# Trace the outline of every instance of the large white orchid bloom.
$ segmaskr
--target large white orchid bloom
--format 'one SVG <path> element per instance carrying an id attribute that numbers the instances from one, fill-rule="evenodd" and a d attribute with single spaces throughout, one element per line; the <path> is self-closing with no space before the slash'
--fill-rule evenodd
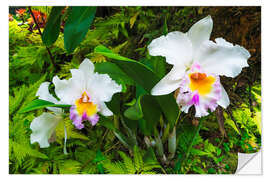
<path id="1" fill-rule="evenodd" d="M 86 59 L 80 64 L 79 69 L 71 69 L 72 78 L 65 80 L 60 80 L 57 75 L 53 78 L 53 82 L 55 86 L 55 91 L 56 95 L 60 98 L 61 103 L 66 104 L 73 105 L 70 109 L 70 118 L 77 129 L 82 129 L 84 126 L 82 121 L 88 120 L 94 126 L 98 121 L 99 117 L 96 112 L 100 112 L 103 116 L 110 116 L 114 114 L 107 108 L 105 102 L 110 101 L 113 95 L 118 92 L 121 92 L 122 88 L 121 85 L 119 85 L 114 81 L 106 74 L 99 74 L 94 72 L 94 64 L 88 59 Z"/>
<path id="2" fill-rule="evenodd" d="M 111 116 L 112 112 L 108 109 L 105 103 L 106 102 L 110 101 L 114 93 L 121 92 L 122 88 L 121 85 L 119 85 L 114 81 L 106 74 L 99 74 L 94 72 L 94 64 L 88 59 L 86 59 L 80 64 L 79 69 L 71 69 L 72 77 L 67 80 L 60 80 L 57 75 L 53 78 L 53 82 L 55 87 L 55 92 L 60 101 L 56 100 L 49 92 L 48 87 L 50 83 L 46 82 L 42 83 L 36 95 L 41 99 L 49 101 L 58 104 L 67 104 L 72 105 L 70 109 L 70 118 L 77 129 L 82 129 L 84 126 L 83 121 L 88 120 L 93 126 L 97 123 L 99 119 L 98 112 L 105 116 Z M 63 120 L 62 116 L 63 114 L 62 110 L 58 108 L 48 107 L 49 110 L 53 111 L 53 113 L 49 113 L 47 112 L 38 117 L 33 120 L 30 126 L 32 130 L 31 139 L 31 143 L 38 142 L 41 148 L 48 147 L 49 145 L 49 140 L 59 122 Z"/>
<path id="3" fill-rule="evenodd" d="M 179 88 L 179 92 L 176 98 L 177 102 L 181 108 L 181 110 L 187 113 L 190 107 L 194 104 L 196 111 L 195 117 L 200 117 L 208 115 L 208 109 L 214 111 L 218 105 L 219 105 L 226 109 L 230 102 L 227 94 L 220 82 L 219 75 L 223 75 L 229 77 L 235 77 L 241 72 L 242 68 L 248 66 L 247 60 L 250 56 L 249 52 L 244 48 L 238 45 L 234 45 L 221 38 L 215 39 L 215 42 L 209 40 L 213 25 L 212 16 L 208 16 L 193 25 L 186 34 L 178 31 L 172 32 L 153 40 L 148 47 L 150 55 L 155 56 L 163 56 L 166 58 L 166 62 L 173 65 L 173 67 L 169 73 L 155 85 L 151 92 L 152 95 L 161 95 L 168 94 Z"/>

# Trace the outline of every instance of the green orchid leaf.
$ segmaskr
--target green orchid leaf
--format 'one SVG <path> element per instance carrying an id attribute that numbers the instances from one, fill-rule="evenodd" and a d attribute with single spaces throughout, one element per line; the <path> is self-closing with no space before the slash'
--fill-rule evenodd
<path id="1" fill-rule="evenodd" d="M 143 157 L 145 163 L 148 164 L 153 164 L 158 162 L 154 151 L 152 147 L 149 147 Z"/>
<path id="2" fill-rule="evenodd" d="M 139 62 L 125 57 L 119 55 L 114 53 L 109 49 L 101 45 L 95 48 L 95 52 L 103 55 L 107 57 L 112 59 L 112 62 L 122 69 L 123 73 L 124 72 L 137 83 L 143 87 L 149 93 L 154 86 L 159 80 L 159 78 L 154 74 L 150 68 Z"/>
<path id="3" fill-rule="evenodd" d="M 65 7 L 63 6 L 56 6 L 58 7 L 53 7 L 50 14 L 44 30 L 42 34 L 42 40 L 45 45 L 48 46 L 52 45 L 57 39 L 59 35 L 60 31 L 61 15 L 62 15 L 61 12 Z"/>
<path id="4" fill-rule="evenodd" d="M 154 130 L 156 127 L 156 126 L 160 119 L 161 114 L 161 110 L 159 105 L 154 97 L 155 96 L 145 95 L 143 96 L 142 97 L 140 103 L 141 103 L 141 107 L 143 114 L 143 118 L 139 120 L 139 126 L 143 133 L 147 136 L 152 135 L 154 134 Z"/>
<path id="5" fill-rule="evenodd" d="M 107 128 L 113 131 L 117 129 L 114 127 L 113 121 L 99 114 L 100 119 L 99 120 L 98 124 Z"/>
<path id="6" fill-rule="evenodd" d="M 37 99 L 35 100 L 30 103 L 24 108 L 19 112 L 22 113 L 23 113 L 39 109 L 47 107 L 51 107 L 66 108 L 70 108 L 71 106 L 72 105 L 60 104 L 55 104 L 51 102 L 39 99 Z"/>
<path id="7" fill-rule="evenodd" d="M 149 56 L 146 58 L 139 59 L 141 60 L 139 61 L 148 67 L 160 78 L 164 77 L 166 72 L 166 65 L 165 58 L 160 56 Z"/>
<path id="8" fill-rule="evenodd" d="M 109 62 L 105 62 L 101 63 L 95 63 L 95 72 L 97 72 L 101 74 L 107 74 L 114 80 L 119 84 L 123 83 L 129 85 L 134 85 L 134 81 L 128 76 L 127 77 L 126 73 L 121 70 L 116 64 Z"/>
<path id="9" fill-rule="evenodd" d="M 140 101 L 140 97 L 139 97 L 135 104 L 127 109 L 124 113 L 124 116 L 132 120 L 138 120 L 142 118 L 143 116 L 143 114 L 141 108 Z"/>
<path id="10" fill-rule="evenodd" d="M 142 87 L 146 92 L 150 94 L 152 88 L 158 83 L 161 78 L 160 78 L 148 67 L 142 63 L 122 56 L 114 53 L 109 49 L 104 46 L 100 45 L 95 48 L 95 52 L 112 59 L 112 62 L 122 69 L 123 73 L 124 72 L 131 78 L 135 81 L 135 83 Z M 166 121 L 170 123 L 170 127 L 174 127 L 175 122 L 179 116 L 179 109 L 174 97 L 172 93 L 171 94 L 160 96 L 156 96 L 154 97 L 159 104 L 166 118 Z"/>
<path id="11" fill-rule="evenodd" d="M 96 11 L 96 7 L 80 6 L 70 6 L 68 10 L 70 11 L 69 14 L 68 18 L 65 24 L 64 31 L 64 46 L 68 53 L 70 53 L 81 43 L 89 29 L 92 22 L 95 16 Z"/>
<path id="12" fill-rule="evenodd" d="M 117 94 L 114 94 L 110 102 L 107 102 L 105 103 L 110 110 L 116 115 L 120 115 L 120 93 L 115 93 Z"/>
<path id="13" fill-rule="evenodd" d="M 173 95 L 174 94 L 167 94 L 169 95 L 156 96 L 156 98 L 155 98 L 159 104 L 161 108 L 163 113 L 165 116 L 167 121 L 166 122 L 170 124 L 170 129 L 171 131 L 173 126 L 174 128 L 175 122 L 178 118 L 179 118 L 180 114 L 179 108 Z"/>

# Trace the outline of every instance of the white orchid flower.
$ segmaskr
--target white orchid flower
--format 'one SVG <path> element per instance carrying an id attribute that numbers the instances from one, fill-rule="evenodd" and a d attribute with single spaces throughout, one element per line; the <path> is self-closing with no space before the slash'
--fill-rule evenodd
<path id="1" fill-rule="evenodd" d="M 60 99 L 60 101 L 56 100 L 48 91 L 49 82 L 42 83 L 36 95 L 41 99 L 49 101 L 58 104 L 65 104 L 72 105 L 70 109 L 70 118 L 77 129 L 82 129 L 84 126 L 83 121 L 88 120 L 93 127 L 97 123 L 99 119 L 98 112 L 105 116 L 110 116 L 114 114 L 107 108 L 105 102 L 110 101 L 113 95 L 118 92 L 121 92 L 122 88 L 121 85 L 119 85 L 114 81 L 106 74 L 99 74 L 94 72 L 94 64 L 88 59 L 86 59 L 80 64 L 79 69 L 71 69 L 72 77 L 67 80 L 60 80 L 58 76 L 53 77 L 53 83 L 55 87 L 55 92 L 56 96 Z M 33 120 L 30 126 L 32 130 L 31 139 L 31 143 L 38 142 L 41 148 L 48 147 L 49 145 L 49 139 L 52 135 L 55 129 L 59 122 L 63 121 L 63 111 L 58 108 L 48 107 L 49 110 L 53 111 L 53 114 L 46 112 L 41 115 Z"/>
<path id="2" fill-rule="evenodd" d="M 48 107 L 46 108 L 54 113 L 45 112 L 41 115 L 35 118 L 31 123 L 30 128 L 32 131 L 32 133 L 30 137 L 30 140 L 32 144 L 36 142 L 38 142 L 41 148 L 44 148 L 49 147 L 49 140 L 52 136 L 57 126 L 63 119 L 63 112 L 60 108 Z M 40 99 L 52 102 L 59 105 L 59 101 L 54 98 L 49 92 L 48 88 L 50 83 L 49 82 L 45 82 L 40 85 L 40 86 L 35 96 L 39 96 L 39 100 Z M 65 140 L 66 142 L 66 137 Z"/>
<path id="3" fill-rule="evenodd" d="M 172 32 L 153 40 L 148 47 L 150 55 L 155 56 L 163 56 L 166 58 L 166 62 L 173 65 L 173 67 L 169 73 L 155 85 L 151 92 L 152 95 L 161 95 L 168 94 L 178 89 L 179 91 L 177 95 L 176 100 L 182 111 L 187 113 L 190 107 L 194 104 L 196 111 L 195 117 L 200 117 L 208 115 L 208 110 L 214 111 L 218 105 L 219 105 L 225 108 L 229 105 L 230 101 L 226 92 L 220 82 L 219 76 L 222 75 L 229 77 L 235 77 L 240 73 L 243 68 L 248 66 L 247 60 L 250 56 L 250 53 L 244 48 L 238 45 L 234 45 L 221 38 L 215 39 L 215 42 L 209 40 L 213 25 L 213 22 L 211 16 L 207 16 L 196 23 L 191 27 L 187 33 L 177 32 L 179 31 Z"/>
<path id="4" fill-rule="evenodd" d="M 58 98 L 60 98 L 61 103 L 66 104 L 73 105 L 70 109 L 70 118 L 77 129 L 82 129 L 84 126 L 83 121 L 88 120 L 93 127 L 97 123 L 99 119 L 98 112 L 105 116 L 110 116 L 114 114 L 106 107 L 105 102 L 109 102 L 114 94 L 121 91 L 122 89 L 121 85 L 119 85 L 114 81 L 106 74 L 99 74 L 94 72 L 94 64 L 88 59 L 86 59 L 80 64 L 79 69 L 71 69 L 72 78 L 65 80 L 60 80 L 58 76 L 53 77 L 53 82 L 55 86 L 55 92 Z"/>

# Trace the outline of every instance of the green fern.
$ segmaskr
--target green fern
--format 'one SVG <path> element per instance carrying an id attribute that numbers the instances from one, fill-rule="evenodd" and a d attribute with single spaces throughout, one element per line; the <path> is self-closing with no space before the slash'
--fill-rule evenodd
<path id="1" fill-rule="evenodd" d="M 118 152 L 123 160 L 123 162 L 126 168 L 125 170 L 127 171 L 127 174 L 135 174 L 136 172 L 136 168 L 134 164 L 134 163 L 131 158 L 130 158 L 123 152 L 120 151 Z"/>
<path id="2" fill-rule="evenodd" d="M 120 161 L 112 162 L 109 160 L 103 163 L 104 168 L 106 169 L 107 173 L 112 174 L 156 174 L 156 172 L 152 170 L 157 169 L 162 169 L 162 168 L 156 160 L 155 162 L 155 158 L 150 161 L 151 162 L 147 161 L 144 162 L 143 160 L 142 151 L 141 153 L 137 146 L 134 146 L 133 153 L 133 160 L 129 157 L 123 152 L 120 151 L 118 152 L 123 161 Z"/>
<path id="3" fill-rule="evenodd" d="M 81 163 L 77 162 L 79 161 L 71 160 L 66 160 L 62 162 L 61 161 L 59 168 L 59 173 L 62 174 L 75 174 L 79 173 L 80 169 Z"/>

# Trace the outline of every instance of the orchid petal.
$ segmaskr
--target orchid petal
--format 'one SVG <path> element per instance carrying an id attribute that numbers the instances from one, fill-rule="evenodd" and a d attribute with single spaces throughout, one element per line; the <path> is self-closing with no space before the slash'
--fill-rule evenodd
<path id="1" fill-rule="evenodd" d="M 49 93 L 49 84 L 51 83 L 47 82 L 45 82 L 41 84 L 36 94 L 36 96 L 39 96 L 39 100 L 40 99 L 52 102 L 56 104 L 60 102 Z M 46 108 L 52 111 L 57 113 L 61 113 L 63 111 L 59 108 L 49 107 Z"/>
<path id="2" fill-rule="evenodd" d="M 217 104 L 224 108 L 227 108 L 230 103 L 230 101 L 227 93 L 222 85 L 221 86 L 221 97 L 217 103 L 219 103 Z"/>
<path id="3" fill-rule="evenodd" d="M 30 136 L 31 144 L 38 142 L 41 148 L 44 148 L 49 147 L 49 143 L 48 141 L 52 135 L 55 130 L 56 127 L 61 120 L 63 120 L 61 116 L 48 113 L 44 112 L 41 116 L 36 117 L 31 123 L 30 128 L 32 131 L 31 138 Z"/>
<path id="4" fill-rule="evenodd" d="M 40 99 L 48 101 L 55 103 L 59 102 L 58 101 L 57 99 L 52 96 L 49 92 L 49 86 L 50 82 L 43 82 L 40 86 L 36 94 L 36 96 L 39 96 L 39 100 Z"/>
<path id="5" fill-rule="evenodd" d="M 154 95 L 163 95 L 168 94 L 172 92 L 178 88 L 180 86 L 181 78 L 184 73 L 185 72 L 183 68 L 180 68 L 178 72 L 175 70 L 178 68 L 173 68 L 168 74 L 155 85 L 151 91 L 151 94 Z M 179 75 L 178 79 L 175 77 L 177 77 L 176 74 Z"/>
<path id="6" fill-rule="evenodd" d="M 100 110 L 100 113 L 104 116 L 112 116 L 113 114 L 110 110 L 109 108 L 108 110 L 108 108 L 104 102 L 98 104 L 100 105 L 98 106 Z"/>
<path id="7" fill-rule="evenodd" d="M 238 75 L 241 71 L 242 69 L 243 68 L 248 66 L 247 60 L 250 56 L 249 52 L 244 48 L 238 45 L 233 46 L 232 44 L 228 42 L 221 38 L 217 39 L 216 40 L 217 44 L 211 41 L 205 41 L 200 48 L 195 58 L 201 66 L 205 72 L 210 73 L 212 73 L 216 75 L 224 75 L 228 77 L 234 77 Z"/>
<path id="8" fill-rule="evenodd" d="M 60 80 L 58 76 L 54 76 L 56 77 L 53 77 L 53 82 L 55 86 L 55 92 L 58 98 L 60 98 L 61 102 L 66 104 L 70 104 L 73 105 L 78 98 L 80 98 L 82 93 L 83 93 L 82 89 L 83 85 L 78 82 L 82 82 L 81 81 L 77 81 L 71 78 L 72 79 L 66 80 Z"/>
<path id="9" fill-rule="evenodd" d="M 210 39 L 210 37 L 212 30 L 213 26 L 213 22 L 211 17 L 209 14 L 208 16 L 195 23 L 189 30 L 187 33 L 188 36 L 192 43 L 193 51 L 194 52 L 196 52 L 200 45 L 205 41 Z"/>
<path id="10" fill-rule="evenodd" d="M 92 100 L 98 102 L 106 102 L 110 101 L 113 95 L 114 94 L 122 91 L 122 87 L 123 86 L 119 85 L 106 74 L 101 74 L 95 73 L 89 78 L 86 89 L 87 91 L 90 95 L 91 96 L 90 99 L 93 98 Z"/>
<path id="11" fill-rule="evenodd" d="M 92 74 L 94 73 L 94 65 L 90 60 L 86 58 L 87 59 L 83 59 L 85 60 L 80 64 L 79 69 L 84 73 L 86 77 L 88 77 Z"/>
<path id="12" fill-rule="evenodd" d="M 155 56 L 162 56 L 166 57 L 166 61 L 167 63 L 175 65 L 180 64 L 190 64 L 192 60 L 192 46 L 191 42 L 187 36 L 187 35 L 181 32 L 175 31 L 176 32 L 171 32 L 166 35 L 167 36 L 162 36 L 158 38 L 153 40 L 148 47 L 149 53 L 150 55 Z"/>

